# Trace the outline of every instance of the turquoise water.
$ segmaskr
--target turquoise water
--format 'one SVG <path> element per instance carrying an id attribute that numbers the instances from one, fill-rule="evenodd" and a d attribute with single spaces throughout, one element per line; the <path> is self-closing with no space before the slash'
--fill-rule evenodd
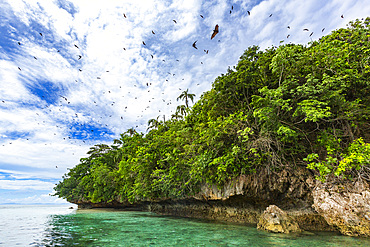
<path id="1" fill-rule="evenodd" d="M 38 206 L 0 205 L 0 246 L 370 246 L 370 239 L 347 237 L 332 233 L 309 233 L 285 235 L 268 233 L 256 230 L 255 227 L 176 217 L 160 216 L 152 213 L 110 210 L 70 210 L 69 205 L 55 206 Z"/>

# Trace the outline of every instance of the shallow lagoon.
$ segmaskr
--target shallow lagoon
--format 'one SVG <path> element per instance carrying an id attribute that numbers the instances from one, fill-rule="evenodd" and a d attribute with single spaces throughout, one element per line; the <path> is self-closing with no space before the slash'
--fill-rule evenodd
<path id="1" fill-rule="evenodd" d="M 268 233 L 258 230 L 253 226 L 240 225 L 177 217 L 161 216 L 153 213 L 113 210 L 105 209 L 73 210 L 69 209 L 70 205 L 48 206 L 42 206 L 0 205 L 0 246 L 136 246 L 370 246 L 370 239 L 348 237 L 339 235 L 334 233 L 310 232 L 289 235 Z"/>

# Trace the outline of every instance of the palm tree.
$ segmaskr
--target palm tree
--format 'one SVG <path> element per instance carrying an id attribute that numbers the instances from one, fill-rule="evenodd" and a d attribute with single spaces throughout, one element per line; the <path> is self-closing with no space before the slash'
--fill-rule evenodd
<path id="1" fill-rule="evenodd" d="M 187 90 L 182 92 L 177 99 L 177 100 L 181 99 L 179 100 L 185 100 L 185 105 L 187 109 L 189 107 L 188 102 L 189 104 L 189 99 L 193 102 L 195 95 L 196 94 L 192 94 L 188 93 L 188 88 Z"/>
<path id="2" fill-rule="evenodd" d="M 182 114 L 181 116 L 177 110 L 174 115 L 173 113 L 171 116 L 172 119 L 176 119 L 177 120 L 181 118 L 182 118 Z"/>
<path id="3" fill-rule="evenodd" d="M 111 149 L 111 147 L 105 144 L 97 144 L 92 147 L 90 147 L 90 150 L 86 153 L 89 154 L 91 158 L 95 158 L 100 157 L 104 154 L 109 152 Z"/>
<path id="4" fill-rule="evenodd" d="M 180 115 L 178 114 L 182 115 L 186 116 L 187 110 L 188 108 L 184 105 L 181 105 L 177 106 L 177 108 L 175 114 L 178 115 Z"/>
<path id="5" fill-rule="evenodd" d="M 159 116 L 158 115 L 157 119 L 150 119 L 148 122 L 148 126 L 147 130 L 151 129 L 152 128 L 156 128 L 154 129 L 158 128 L 158 127 L 161 123 L 162 122 L 158 121 Z"/>
<path id="6" fill-rule="evenodd" d="M 128 133 L 131 137 L 132 136 L 138 132 L 133 128 L 131 128 L 129 129 L 124 133 Z"/>

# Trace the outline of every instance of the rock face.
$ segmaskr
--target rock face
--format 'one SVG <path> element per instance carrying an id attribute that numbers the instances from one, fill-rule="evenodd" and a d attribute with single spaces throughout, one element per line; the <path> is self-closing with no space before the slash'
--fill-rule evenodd
<path id="1" fill-rule="evenodd" d="M 358 184 L 350 188 L 339 185 L 332 187 L 329 189 L 323 187 L 319 187 L 313 190 L 313 194 L 314 202 L 313 206 L 318 213 L 324 217 L 328 224 L 334 226 L 344 235 L 370 237 L 370 189 L 363 184 Z"/>
<path id="2" fill-rule="evenodd" d="M 257 229 L 260 229 L 276 233 L 285 233 L 300 232 L 301 230 L 299 226 L 294 220 L 292 217 L 291 217 L 285 212 L 276 206 L 274 205 L 270 205 L 270 206 L 266 208 L 266 209 L 261 216 L 257 225 Z"/>
<path id="3" fill-rule="evenodd" d="M 219 188 L 215 185 L 203 185 L 200 192 L 195 199 L 202 200 L 225 200 L 234 196 L 242 196 L 248 198 L 248 202 L 258 205 L 262 208 L 262 212 L 268 205 L 274 204 L 285 210 L 301 208 L 311 208 L 313 201 L 311 192 L 315 185 L 314 178 L 308 169 L 299 167 L 290 170 L 286 169 L 279 172 L 271 172 L 267 170 L 261 171 L 257 174 L 243 175 L 239 176 L 238 178 L 227 183 L 221 188 Z"/>

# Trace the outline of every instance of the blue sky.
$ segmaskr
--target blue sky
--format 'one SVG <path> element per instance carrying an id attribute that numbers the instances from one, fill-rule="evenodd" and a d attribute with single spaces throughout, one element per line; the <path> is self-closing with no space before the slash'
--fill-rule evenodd
<path id="1" fill-rule="evenodd" d="M 0 0 L 0 203 L 63 203 L 61 199 L 49 196 L 53 191 L 53 187 L 67 170 L 78 164 L 80 158 L 85 156 L 91 146 L 100 143 L 110 143 L 122 133 L 132 127 L 145 133 L 149 119 L 165 115 L 168 120 L 181 102 L 175 100 L 187 88 L 199 98 L 202 93 L 210 89 L 215 78 L 233 67 L 248 46 L 257 45 L 262 49 L 290 42 L 305 44 L 346 25 L 349 21 L 369 15 L 370 7 L 366 0 L 317 0 L 303 1 L 299 0 L 235 1 L 218 0 L 214 1 L 187 0 L 179 1 L 142 0 L 138 1 L 90 0 L 67 1 L 63 0 Z M 210 39 L 215 24 L 219 24 L 219 32 L 214 39 Z M 191 47 L 196 40 L 198 49 Z"/>

